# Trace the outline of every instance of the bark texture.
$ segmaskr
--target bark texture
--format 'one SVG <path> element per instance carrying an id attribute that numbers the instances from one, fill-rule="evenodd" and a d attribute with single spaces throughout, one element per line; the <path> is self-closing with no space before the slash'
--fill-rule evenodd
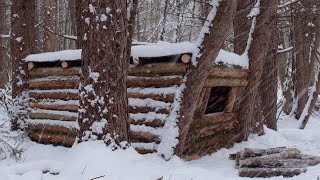
<path id="1" fill-rule="evenodd" d="M 244 131 L 245 139 L 251 133 L 263 134 L 263 126 L 262 117 L 257 117 L 255 113 L 262 111 L 254 106 L 260 101 L 258 88 L 261 82 L 264 61 L 267 56 L 270 45 L 270 39 L 271 39 L 274 26 L 273 22 L 275 18 L 277 7 L 279 0 L 261 0 L 260 13 L 257 17 L 257 23 L 254 31 L 252 36 L 253 38 L 248 54 L 249 58 L 249 71 L 250 69 L 249 83 L 245 89 L 246 94 L 244 94 L 243 99 L 240 104 L 239 115 L 239 120 L 243 133 Z"/>
<path id="2" fill-rule="evenodd" d="M 28 87 L 27 82 L 27 76 L 26 65 L 23 60 L 26 56 L 34 52 L 35 43 L 34 30 L 35 22 L 34 18 L 35 6 L 35 0 L 29 0 L 27 1 L 23 0 L 13 0 L 12 2 L 11 17 L 12 15 L 11 27 L 12 25 L 11 34 L 11 51 L 12 73 L 12 97 L 14 101 L 14 113 L 12 119 L 12 128 L 17 129 L 20 122 L 24 119 L 26 115 L 27 100 L 27 94 L 26 92 Z"/>
<path id="3" fill-rule="evenodd" d="M 237 4 L 237 6 L 236 15 L 234 19 L 233 25 L 234 29 L 234 52 L 241 55 L 245 51 L 247 44 L 248 39 L 252 20 L 249 19 L 248 16 L 253 6 L 254 6 L 255 0 L 244 0 Z"/>
<path id="4" fill-rule="evenodd" d="M 82 18 L 80 26 L 80 30 L 84 36 L 81 40 L 83 45 L 82 57 L 83 61 L 82 67 L 80 91 L 80 111 L 79 115 L 80 131 L 80 141 L 84 141 L 90 139 L 104 139 L 107 144 L 114 143 L 119 145 L 121 141 L 128 141 L 128 128 L 127 89 L 126 85 L 127 71 L 129 60 L 128 54 L 127 37 L 128 32 L 127 27 L 127 9 L 125 0 L 98 1 L 94 0 L 84 1 L 81 2 Z"/>
<path id="5" fill-rule="evenodd" d="M 4 37 L 0 37 L 0 88 L 4 88 L 8 81 L 8 69 L 7 71 L 8 64 L 6 56 L 6 40 Z M 6 4 L 5 0 L 0 0 L 0 36 L 5 34 L 6 32 Z"/>
<path id="6" fill-rule="evenodd" d="M 273 23 L 273 35 L 271 39 L 270 46 L 266 59 L 265 59 L 261 83 L 259 88 L 260 88 L 261 105 L 264 124 L 269 128 L 275 130 L 277 130 L 277 97 L 278 77 L 277 58 L 278 43 L 277 28 L 277 22 L 275 21 L 271 23 Z"/>
<path id="7" fill-rule="evenodd" d="M 313 38 L 311 29 L 308 25 L 310 18 L 310 12 L 302 9 L 308 9 L 312 3 L 308 0 L 302 0 L 293 11 L 293 41 L 294 39 L 293 45 L 295 53 L 294 54 L 294 67 L 295 77 L 294 81 L 295 89 L 295 94 L 297 102 L 297 107 L 295 117 L 299 119 L 307 102 L 308 98 L 308 94 L 309 80 L 308 82 L 310 50 L 311 44 Z"/>
<path id="8" fill-rule="evenodd" d="M 44 0 L 44 30 L 45 28 L 44 35 L 44 40 L 43 44 L 44 48 L 43 47 L 44 52 L 50 52 L 54 51 L 54 40 L 53 42 L 54 35 L 52 32 L 54 28 L 54 7 L 53 5 L 54 1 L 52 0 Z"/>
<path id="9" fill-rule="evenodd" d="M 196 103 L 200 97 L 200 93 L 195 96 L 194 92 L 200 92 L 205 83 L 206 79 L 210 73 L 210 69 L 213 64 L 215 59 L 217 56 L 220 49 L 221 48 L 228 33 L 228 30 L 231 26 L 235 13 L 237 1 L 235 0 L 224 0 L 219 3 L 219 5 L 216 16 L 211 23 L 212 25 L 210 28 L 209 33 L 205 34 L 204 39 L 200 46 L 200 51 L 201 57 L 197 59 L 198 63 L 197 66 L 192 66 L 188 71 L 186 75 L 187 79 L 185 83 L 186 87 L 183 94 L 180 112 L 179 123 L 179 142 L 175 150 L 175 155 L 182 156 L 185 147 L 185 143 L 188 131 L 193 118 L 194 113 L 196 109 Z"/>

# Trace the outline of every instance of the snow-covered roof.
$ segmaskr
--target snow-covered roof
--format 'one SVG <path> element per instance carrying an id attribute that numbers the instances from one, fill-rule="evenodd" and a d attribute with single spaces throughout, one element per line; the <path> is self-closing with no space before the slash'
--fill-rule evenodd
<path id="1" fill-rule="evenodd" d="M 196 47 L 194 43 L 187 42 L 175 43 L 160 42 L 156 43 L 152 43 L 142 44 L 132 46 L 131 56 L 136 57 L 158 57 L 175 55 L 179 54 L 192 53 Z M 67 50 L 55 52 L 49 52 L 37 54 L 32 54 L 26 57 L 24 61 L 31 62 L 48 62 L 68 60 L 68 61 L 77 60 L 81 59 L 81 49 L 75 50 Z M 248 68 L 248 60 L 244 57 L 231 52 L 228 52 L 224 50 L 220 50 L 220 52 L 215 62 L 220 64 L 220 63 L 232 66 L 239 66 L 244 68 Z"/>

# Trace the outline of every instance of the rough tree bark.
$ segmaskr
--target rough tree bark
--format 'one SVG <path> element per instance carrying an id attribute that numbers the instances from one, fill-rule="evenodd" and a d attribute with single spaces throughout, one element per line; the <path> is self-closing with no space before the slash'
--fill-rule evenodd
<path id="1" fill-rule="evenodd" d="M 263 126 L 262 117 L 257 119 L 256 118 L 255 113 L 261 110 L 255 108 L 256 101 L 260 101 L 258 88 L 260 83 L 263 70 L 263 65 L 269 49 L 271 36 L 273 31 L 273 22 L 275 19 L 277 7 L 279 0 L 261 0 L 260 5 L 260 13 L 257 17 L 257 23 L 254 31 L 252 35 L 252 40 L 251 45 L 249 49 L 248 55 L 249 59 L 249 66 L 250 74 L 247 87 L 245 89 L 246 94 L 240 105 L 239 116 L 239 120 L 240 124 L 246 139 L 250 133 L 263 134 Z"/>
<path id="2" fill-rule="evenodd" d="M 307 102 L 308 98 L 308 91 L 309 83 L 308 79 L 309 67 L 309 53 L 311 45 L 312 39 L 312 34 L 308 25 L 310 21 L 310 12 L 304 10 L 311 6 L 309 0 L 301 0 L 297 7 L 293 10 L 293 38 L 294 42 L 293 45 L 295 53 L 294 54 L 294 61 L 295 71 L 294 75 L 295 77 L 294 81 L 297 104 L 296 114 L 295 115 L 296 119 L 299 119 Z"/>
<path id="3" fill-rule="evenodd" d="M 255 2 L 255 0 L 244 0 L 240 2 L 242 3 L 238 3 L 237 6 L 236 16 L 235 16 L 233 24 L 234 30 L 234 52 L 240 55 L 243 54 L 246 48 L 250 30 L 251 26 L 252 19 L 249 19 L 248 16 Z"/>
<path id="4" fill-rule="evenodd" d="M 0 37 L 0 88 L 4 88 L 8 81 L 8 75 L 7 66 L 8 62 L 6 61 L 7 59 L 5 54 L 6 50 L 5 48 L 6 40 L 4 37 Z M 5 0 L 0 0 L 0 36 L 5 34 L 6 18 L 6 14 L 5 16 L 6 10 L 6 4 Z"/>
<path id="5" fill-rule="evenodd" d="M 35 46 L 35 32 L 34 28 L 35 26 L 35 18 L 34 13 L 36 4 L 34 0 L 27 0 L 29 1 L 21 0 L 12 0 L 11 19 L 11 51 L 12 73 L 12 97 L 14 101 L 14 113 L 12 119 L 12 129 L 17 129 L 19 125 L 26 115 L 26 111 L 28 103 L 27 99 L 28 97 L 26 91 L 28 87 L 27 82 L 26 66 L 23 60 L 26 56 L 34 52 Z"/>
<path id="6" fill-rule="evenodd" d="M 127 13 L 126 0 L 117 0 L 103 1 L 90 0 L 86 1 L 81 1 L 81 10 L 82 18 L 80 22 L 80 30 L 83 35 L 81 38 L 83 48 L 82 55 L 83 62 L 81 71 L 80 104 L 79 117 L 80 131 L 79 135 L 80 141 L 85 141 L 89 139 L 103 139 L 107 144 L 118 145 L 123 141 L 128 141 L 128 130 L 127 89 L 126 84 L 128 63 L 129 63 L 127 40 Z"/>
<path id="7" fill-rule="evenodd" d="M 54 51 L 54 43 L 53 39 L 54 35 L 49 31 L 53 31 L 54 25 L 54 15 L 53 8 L 54 10 L 53 4 L 53 0 L 44 0 L 44 29 L 45 27 L 44 35 L 44 39 L 43 46 L 44 46 L 43 50 L 46 52 L 50 52 Z"/>
<path id="8" fill-rule="evenodd" d="M 219 4 L 216 15 L 211 23 L 212 25 L 209 30 L 209 33 L 205 34 L 204 38 L 199 47 L 201 56 L 196 58 L 198 62 L 197 66 L 191 66 L 187 73 L 186 77 L 187 79 L 185 83 L 186 87 L 183 93 L 180 112 L 179 113 L 180 117 L 178 118 L 179 124 L 179 142 L 175 150 L 175 154 L 179 156 L 183 155 L 185 145 L 186 137 L 196 109 L 196 103 L 199 99 L 200 93 L 196 94 L 193 92 L 201 92 L 201 91 L 206 79 L 210 73 L 210 69 L 222 46 L 228 33 L 228 29 L 230 29 L 235 13 L 237 1 L 235 0 L 222 0 Z"/>
<path id="9" fill-rule="evenodd" d="M 278 38 L 277 33 L 278 35 L 277 26 L 277 21 L 275 20 L 271 23 L 273 23 L 273 35 L 271 38 L 270 46 L 268 51 L 267 56 L 264 62 L 263 68 L 263 72 L 260 86 L 259 88 L 261 100 L 261 105 L 263 120 L 267 127 L 274 130 L 277 130 L 277 98 L 278 76 L 277 60 L 278 42 Z"/>

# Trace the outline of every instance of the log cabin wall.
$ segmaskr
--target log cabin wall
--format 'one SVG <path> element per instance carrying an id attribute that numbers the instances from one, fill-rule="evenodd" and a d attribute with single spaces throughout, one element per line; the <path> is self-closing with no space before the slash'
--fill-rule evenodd
<path id="1" fill-rule="evenodd" d="M 171 112 L 171 107 L 174 102 L 176 89 L 181 85 L 183 77 L 187 71 L 188 67 L 188 62 L 184 63 L 186 55 L 175 55 L 173 56 L 149 58 L 134 60 L 133 59 L 128 71 L 129 76 L 127 81 L 129 102 L 130 122 L 130 131 L 132 146 L 139 152 L 143 154 L 157 152 L 157 146 L 161 142 L 163 133 L 165 133 L 163 128 Z M 36 62 L 28 62 L 29 74 L 29 84 L 30 108 L 29 117 L 26 121 L 28 125 L 28 133 L 31 139 L 41 143 L 68 146 L 72 146 L 78 131 L 79 127 L 77 123 L 79 99 L 78 88 L 79 85 L 81 60 L 72 60 L 74 61 Z M 238 88 L 247 84 L 247 79 L 248 71 L 243 69 L 220 67 L 213 67 L 211 73 L 201 94 L 202 98 L 198 105 L 198 109 L 196 114 L 188 136 L 189 140 L 185 154 L 191 157 L 207 154 L 221 147 L 225 147 L 236 129 L 237 119 L 233 113 L 233 105 L 237 94 Z M 225 105 L 222 112 L 217 112 L 209 114 L 205 114 L 205 110 L 208 104 L 212 87 L 231 87 L 227 94 Z"/>

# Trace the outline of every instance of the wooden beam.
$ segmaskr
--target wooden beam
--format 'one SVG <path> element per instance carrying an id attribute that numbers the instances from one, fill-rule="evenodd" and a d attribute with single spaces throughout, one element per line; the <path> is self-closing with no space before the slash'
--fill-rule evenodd
<path id="1" fill-rule="evenodd" d="M 187 66 L 185 64 L 179 63 L 151 63 L 153 64 L 149 64 L 138 66 L 130 66 L 128 70 L 128 75 L 131 76 L 157 76 L 168 75 L 166 76 L 173 75 L 178 75 L 185 74 L 187 70 Z"/>
<path id="2" fill-rule="evenodd" d="M 212 67 L 211 71 L 209 75 L 209 77 L 229 77 L 244 78 L 248 78 L 249 74 L 249 70 L 245 69 L 231 68 L 224 68 Z"/>
<path id="3" fill-rule="evenodd" d="M 71 136 L 67 134 L 56 134 L 48 133 L 34 132 L 30 132 L 29 135 L 30 139 L 39 143 L 49 144 L 58 145 L 62 145 L 67 147 L 71 147 L 73 144 L 75 140 L 75 136 Z"/>
<path id="4" fill-rule="evenodd" d="M 131 142 L 153 142 L 160 143 L 161 141 L 160 137 L 157 135 L 151 133 L 145 132 L 136 132 L 130 131 L 130 134 Z"/>
<path id="5" fill-rule="evenodd" d="M 183 54 L 181 57 L 181 61 L 186 64 L 188 64 L 189 63 L 191 59 L 191 55 L 189 54 Z"/>
<path id="6" fill-rule="evenodd" d="M 69 100 L 78 100 L 79 98 L 79 94 L 65 91 L 67 92 L 40 92 L 42 91 L 36 92 L 31 92 L 33 91 L 29 92 L 29 96 L 36 99 L 52 99 Z"/>
<path id="7" fill-rule="evenodd" d="M 42 90 L 51 89 L 77 89 L 79 86 L 79 80 L 75 79 L 69 79 L 67 80 L 51 80 L 33 81 L 29 81 L 29 85 L 30 89 L 44 89 Z"/>
<path id="8" fill-rule="evenodd" d="M 29 103 L 30 107 L 35 109 L 38 108 L 43 109 L 54 110 L 65 111 L 78 112 L 79 106 L 74 104 L 65 104 L 61 105 L 51 104 L 46 104 L 39 102 L 31 102 Z"/>
<path id="9" fill-rule="evenodd" d="M 158 119 L 155 119 L 151 121 L 146 121 L 146 119 L 141 119 L 137 120 L 129 119 L 129 124 L 139 125 L 143 125 L 152 127 L 156 128 L 159 127 L 163 127 L 165 123 L 165 122 Z"/>
<path id="10" fill-rule="evenodd" d="M 307 171 L 305 168 L 240 168 L 239 171 L 239 176 L 242 177 L 249 177 L 253 178 L 258 177 L 270 177 L 277 176 L 292 177 L 298 175 Z"/>
<path id="11" fill-rule="evenodd" d="M 79 76 L 80 74 L 80 69 L 79 67 L 75 67 L 71 68 L 63 69 L 60 67 L 42 67 L 40 68 L 35 68 L 29 71 L 29 76 L 32 78 L 37 77 L 54 76 L 62 76 L 75 75 Z"/>
<path id="12" fill-rule="evenodd" d="M 164 114 L 169 114 L 170 112 L 170 110 L 169 109 L 165 107 L 161 108 L 156 108 L 145 106 L 146 107 L 141 107 L 129 106 L 128 109 L 129 112 L 132 113 L 143 113 L 154 112 Z"/>
<path id="13" fill-rule="evenodd" d="M 173 103 L 174 99 L 174 94 L 153 94 L 155 93 L 146 94 L 138 93 L 128 92 L 128 98 L 134 98 L 145 99 L 149 98 L 155 100 L 167 102 Z"/>
<path id="14" fill-rule="evenodd" d="M 205 82 L 205 87 L 213 87 L 224 86 L 235 87 L 239 87 L 246 86 L 248 83 L 247 79 L 242 78 L 244 79 L 226 78 L 228 79 L 215 78 L 209 77 Z"/>
<path id="15" fill-rule="evenodd" d="M 62 134 L 60 133 L 67 134 L 71 134 L 75 136 L 77 135 L 78 130 L 74 128 L 69 128 L 62 126 L 57 125 L 39 124 L 29 124 L 28 127 L 28 131 L 38 132 L 53 133 Z"/>
<path id="16" fill-rule="evenodd" d="M 54 120 L 69 121 L 77 121 L 78 117 L 78 116 L 63 115 L 59 114 L 54 114 L 42 112 L 30 112 L 29 115 L 31 119 L 50 119 Z"/>
<path id="17" fill-rule="evenodd" d="M 28 62 L 27 67 L 28 65 L 28 69 L 29 71 L 33 69 L 35 65 L 34 64 L 33 62 Z"/>
<path id="18" fill-rule="evenodd" d="M 191 122 L 191 127 L 202 127 L 212 124 L 210 125 L 217 123 L 217 124 L 230 121 L 231 120 L 235 118 L 235 115 L 233 113 L 219 112 L 221 113 L 216 113 L 205 115 L 198 117 L 194 117 L 194 119 L 192 123 Z"/>
<path id="19" fill-rule="evenodd" d="M 182 82 L 182 78 L 181 76 L 169 77 L 150 77 L 146 78 L 138 77 L 132 77 L 132 76 L 128 78 L 127 82 L 127 86 L 130 87 L 168 87 L 176 85 L 180 85 Z"/>
<path id="20" fill-rule="evenodd" d="M 233 112 L 233 109 L 236 99 L 239 89 L 238 87 L 232 87 L 229 93 L 228 94 L 226 105 L 226 106 L 224 110 L 225 112 L 229 113 Z"/>

